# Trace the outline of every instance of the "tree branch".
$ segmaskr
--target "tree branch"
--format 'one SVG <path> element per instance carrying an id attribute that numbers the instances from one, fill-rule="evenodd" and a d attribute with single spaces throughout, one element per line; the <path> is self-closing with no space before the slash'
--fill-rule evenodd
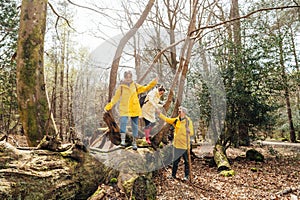
<path id="1" fill-rule="evenodd" d="M 224 24 L 233 22 L 234 21 L 247 18 L 256 13 L 264 11 L 277 10 L 287 9 L 296 8 L 300 8 L 300 6 L 298 5 L 294 6 L 285 6 L 270 8 L 264 8 L 256 10 L 251 12 L 246 15 L 239 17 L 233 19 L 227 20 L 223 22 L 212 25 L 207 26 L 203 27 L 201 27 L 195 30 L 190 33 L 190 35 L 191 37 L 193 33 L 206 29 L 214 28 L 218 26 L 224 25 Z M 192 37 L 190 38 L 192 39 L 194 39 L 200 36 L 197 33 L 196 36 Z"/>
<path id="2" fill-rule="evenodd" d="M 105 16 L 109 18 L 112 18 L 110 15 L 106 14 L 103 12 L 101 12 L 93 8 L 88 7 L 86 6 L 80 5 L 71 1 L 72 0 L 68 0 L 69 3 L 75 6 L 89 10 Z M 102 9 L 101 7 L 100 9 Z"/>
<path id="3" fill-rule="evenodd" d="M 59 37 L 59 35 L 57 31 L 58 22 L 60 18 L 61 18 L 66 21 L 67 25 L 73 30 L 76 32 L 77 32 L 70 24 L 68 20 L 69 19 L 67 19 L 64 17 L 58 14 L 54 8 L 51 3 L 48 2 L 48 4 L 53 12 L 57 17 L 57 19 L 55 25 L 56 32 L 58 39 Z"/>
<path id="4" fill-rule="evenodd" d="M 154 65 L 165 51 L 175 46 L 184 41 L 185 41 L 185 37 L 184 39 L 178 41 L 163 49 L 157 54 L 153 60 L 152 64 L 149 67 L 144 74 L 137 82 L 140 82 L 147 76 L 154 66 Z"/>

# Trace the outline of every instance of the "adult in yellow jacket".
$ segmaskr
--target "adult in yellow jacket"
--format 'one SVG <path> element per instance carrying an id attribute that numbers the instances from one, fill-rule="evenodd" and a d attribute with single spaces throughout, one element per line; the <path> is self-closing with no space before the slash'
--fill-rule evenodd
<path id="1" fill-rule="evenodd" d="M 159 117 L 168 123 L 173 125 L 175 129 L 174 128 L 174 133 L 173 148 L 174 148 L 172 172 L 172 178 L 176 178 L 176 174 L 180 160 L 181 156 L 184 159 L 185 171 L 184 170 L 185 175 L 184 180 L 188 180 L 189 172 L 188 154 L 187 150 L 190 149 L 190 136 L 193 136 L 194 134 L 193 124 L 191 119 L 186 115 L 188 110 L 184 107 L 180 106 L 179 109 L 179 114 L 177 117 L 173 118 L 169 118 L 164 115 L 160 113 Z"/>
<path id="2" fill-rule="evenodd" d="M 149 84 L 145 86 L 135 83 L 132 79 L 132 72 L 127 70 L 124 74 L 124 80 L 120 84 L 110 102 L 103 108 L 107 111 L 111 110 L 114 105 L 120 100 L 119 106 L 120 122 L 121 145 L 125 146 L 126 130 L 127 121 L 129 116 L 131 118 L 131 122 L 133 138 L 133 149 L 136 150 L 137 148 L 136 142 L 136 138 L 138 135 L 138 118 L 142 113 L 141 108 L 139 103 L 138 94 L 145 92 L 149 90 L 154 87 L 157 83 L 157 78 L 152 80 Z"/>

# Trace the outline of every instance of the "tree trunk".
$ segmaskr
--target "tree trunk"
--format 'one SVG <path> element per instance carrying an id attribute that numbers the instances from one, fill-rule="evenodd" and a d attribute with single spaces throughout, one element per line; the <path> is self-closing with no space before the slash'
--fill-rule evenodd
<path id="1" fill-rule="evenodd" d="M 28 145 L 33 146 L 37 145 L 44 135 L 49 134 L 56 134 L 57 132 L 53 118 L 50 113 L 49 103 L 44 78 L 44 62 L 43 58 L 44 50 L 44 39 L 46 22 L 47 0 L 31 1 L 23 0 L 22 2 L 18 43 L 17 60 L 17 90 L 18 102 L 21 120 L 23 126 L 24 132 L 27 137 Z"/>
<path id="2" fill-rule="evenodd" d="M 300 80 L 300 70 L 298 58 L 297 51 L 296 52 L 295 38 L 296 36 L 292 29 L 292 27 L 290 27 L 292 35 L 291 39 L 292 45 L 293 54 L 295 63 L 296 71 L 296 80 Z M 300 85 L 298 82 L 298 85 L 296 87 L 296 102 L 297 112 L 300 117 Z M 298 140 L 300 140 L 300 131 L 298 131 Z"/>
<path id="3" fill-rule="evenodd" d="M 283 49 L 282 38 L 280 38 L 279 47 L 280 58 L 281 72 L 281 76 L 283 81 L 284 89 L 284 95 L 286 102 L 286 106 L 288 117 L 289 126 L 290 134 L 290 141 L 292 142 L 296 142 L 296 136 L 294 127 L 290 103 L 289 85 L 288 80 L 285 69 L 284 60 L 284 53 Z"/>
<path id="4" fill-rule="evenodd" d="M 233 41 L 236 46 L 235 50 L 234 50 L 236 55 L 238 55 L 240 50 L 242 46 L 241 39 L 241 25 L 240 20 L 236 20 L 233 22 L 232 23 L 233 37 Z M 232 0 L 230 14 L 230 19 L 236 19 L 240 17 L 239 10 L 239 5 L 238 0 Z M 239 64 L 241 64 L 240 62 Z"/>
<path id="5" fill-rule="evenodd" d="M 60 111 L 59 118 L 59 136 L 61 140 L 63 140 L 63 136 L 64 118 L 64 80 L 65 62 L 65 53 L 66 37 L 65 28 L 62 37 L 61 55 L 60 66 L 60 86 L 59 105 L 59 113 Z"/>
<path id="6" fill-rule="evenodd" d="M 247 124 L 243 123 L 245 122 L 240 121 L 238 125 L 239 142 L 239 145 L 242 146 L 250 146 L 250 141 L 248 128 Z"/>
<path id="7" fill-rule="evenodd" d="M 231 168 L 231 167 L 227 158 L 225 154 L 224 149 L 222 145 L 216 144 L 213 152 L 214 156 L 214 160 L 217 166 L 218 171 L 230 170 Z"/>
<path id="8" fill-rule="evenodd" d="M 70 105 L 72 100 L 71 97 L 72 97 L 70 94 L 70 85 L 69 72 L 70 68 L 69 64 L 70 60 L 69 56 L 70 52 L 69 48 L 70 40 L 69 38 L 70 34 L 68 31 L 67 37 L 66 62 L 66 121 L 65 136 L 67 141 L 68 141 L 70 134 L 70 129 L 72 125 L 71 120 L 71 111 L 70 113 L 71 108 Z"/>
<path id="9" fill-rule="evenodd" d="M 181 105 L 184 88 L 185 81 L 188 70 L 188 66 L 190 61 L 191 54 L 194 43 L 195 42 L 188 37 L 191 32 L 195 30 L 196 18 L 198 12 L 198 8 L 197 7 L 198 2 L 197 0 L 193 3 L 193 7 L 192 9 L 193 11 L 192 16 L 187 33 L 187 37 L 183 46 L 180 57 L 180 62 L 171 86 L 167 101 L 164 107 L 164 108 L 167 112 L 171 103 L 171 99 L 173 98 L 173 91 L 179 78 L 178 96 L 175 103 L 174 109 L 171 116 L 173 117 L 177 116 L 178 112 L 178 106 Z M 165 144 L 168 131 L 171 125 L 167 124 L 162 128 L 162 130 L 152 137 L 151 141 L 154 141 L 152 145 L 156 148 L 163 139 Z"/>
<path id="10" fill-rule="evenodd" d="M 107 182 L 113 177 L 109 177 L 109 170 L 92 156 L 85 152 L 81 145 L 69 145 L 68 148 L 62 149 L 66 151 L 57 152 L 46 150 L 37 149 L 37 148 L 29 150 L 19 150 L 5 142 L 0 142 L 0 199 L 33 199 L 37 200 L 52 199 L 87 199 L 97 188 L 101 182 Z"/>
<path id="11" fill-rule="evenodd" d="M 112 116 L 110 112 L 105 112 L 103 115 L 103 119 L 109 128 L 108 132 L 109 138 L 112 143 L 116 145 L 119 145 L 121 142 L 120 130 L 117 124 Z"/>

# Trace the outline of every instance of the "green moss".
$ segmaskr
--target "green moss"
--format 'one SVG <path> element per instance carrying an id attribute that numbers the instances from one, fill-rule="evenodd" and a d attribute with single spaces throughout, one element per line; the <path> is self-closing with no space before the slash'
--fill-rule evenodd
<path id="1" fill-rule="evenodd" d="M 146 140 L 145 139 L 141 140 L 138 140 L 137 145 L 139 146 L 146 147 L 150 145 L 146 142 Z"/>
<path id="2" fill-rule="evenodd" d="M 253 166 L 250 170 L 254 172 L 257 172 L 258 170 L 258 169 L 254 167 Z"/>
<path id="3" fill-rule="evenodd" d="M 162 150 L 163 146 L 163 143 L 162 142 L 159 144 L 159 148 L 161 148 Z"/>
<path id="4" fill-rule="evenodd" d="M 156 192 L 156 187 L 152 180 L 150 179 L 146 176 L 139 176 L 134 183 L 133 193 L 132 193 L 136 198 L 137 199 L 143 199 L 152 200 L 156 199 L 157 191 Z"/>
<path id="5" fill-rule="evenodd" d="M 223 170 L 225 171 L 221 171 L 220 174 L 221 175 L 225 177 L 230 177 L 235 175 L 235 171 L 233 170 Z"/>
<path id="6" fill-rule="evenodd" d="M 114 184 L 118 182 L 117 178 L 111 178 L 110 181 L 110 183 Z"/>
<path id="7" fill-rule="evenodd" d="M 71 155 L 72 154 L 72 150 L 69 150 L 65 151 L 59 153 L 64 157 L 67 157 Z"/>
<path id="8" fill-rule="evenodd" d="M 130 179 L 124 182 L 123 185 L 124 189 L 126 194 L 130 194 L 131 190 L 132 190 L 133 184 L 137 177 L 138 176 L 135 176 Z"/>

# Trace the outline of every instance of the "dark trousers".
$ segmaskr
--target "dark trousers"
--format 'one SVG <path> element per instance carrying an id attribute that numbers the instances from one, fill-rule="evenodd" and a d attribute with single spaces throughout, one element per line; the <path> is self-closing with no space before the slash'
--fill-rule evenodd
<path id="1" fill-rule="evenodd" d="M 174 147 L 173 155 L 173 159 L 172 174 L 173 177 L 176 177 L 177 169 L 178 171 L 178 165 L 180 161 L 181 157 L 183 157 L 184 161 L 185 168 L 184 169 L 185 176 L 186 178 L 189 174 L 189 170 L 188 157 L 187 150 L 185 149 L 179 149 Z"/>

